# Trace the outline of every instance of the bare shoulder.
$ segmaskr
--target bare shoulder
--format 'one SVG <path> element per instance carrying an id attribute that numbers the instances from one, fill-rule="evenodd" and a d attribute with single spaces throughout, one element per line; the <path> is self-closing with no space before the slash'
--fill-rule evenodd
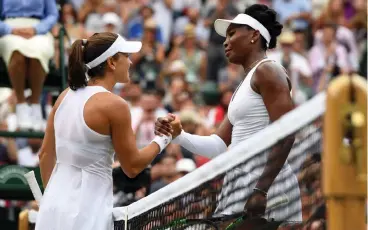
<path id="1" fill-rule="evenodd" d="M 58 97 L 53 107 L 53 109 L 55 112 L 63 100 L 70 89 L 68 88 L 66 88 Z"/>
<path id="2" fill-rule="evenodd" d="M 286 71 L 282 66 L 278 64 L 273 61 L 269 61 L 262 63 L 256 70 L 252 78 L 252 84 L 258 92 L 259 93 L 261 87 L 274 87 L 282 89 L 289 91 L 291 90 L 291 86 L 289 78 Z"/>
<path id="3" fill-rule="evenodd" d="M 109 118 L 113 118 L 117 116 L 122 117 L 126 116 L 129 111 L 129 106 L 127 102 L 122 98 L 119 96 L 112 93 L 106 92 L 107 93 L 102 93 L 97 97 L 95 98 L 95 102 L 98 106 Z"/>

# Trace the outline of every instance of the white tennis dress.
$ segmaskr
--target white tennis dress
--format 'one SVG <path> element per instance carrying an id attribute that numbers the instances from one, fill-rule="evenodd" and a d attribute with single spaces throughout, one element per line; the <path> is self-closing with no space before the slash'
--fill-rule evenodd
<path id="1" fill-rule="evenodd" d="M 256 93 L 251 87 L 251 79 L 256 69 L 260 64 L 272 60 L 268 59 L 264 59 L 255 66 L 249 72 L 233 97 L 228 109 L 228 117 L 233 127 L 230 149 L 266 127 L 270 122 L 268 113 L 266 107 L 260 94 Z M 227 215 L 240 212 L 244 209 L 246 198 L 253 192 L 253 188 L 255 187 L 259 177 L 262 173 L 267 160 L 267 153 L 265 153 L 253 158 L 243 166 L 234 169 L 228 172 L 224 179 L 224 185 L 220 197 L 220 202 L 217 208 L 216 215 L 221 214 Z M 299 186 L 297 179 L 288 163 L 286 163 L 270 188 L 268 192 L 268 203 L 276 194 L 278 198 L 283 197 L 290 200 L 288 204 L 268 213 L 266 217 L 278 220 L 302 221 L 302 213 Z"/>
<path id="2" fill-rule="evenodd" d="M 114 152 L 110 136 L 100 134 L 92 130 L 86 125 L 83 113 L 85 104 L 90 97 L 100 92 L 108 92 L 105 88 L 98 86 L 89 86 L 75 91 L 69 90 L 60 105 L 56 112 L 54 122 L 56 145 L 56 153 L 57 161 L 41 202 L 36 224 L 36 230 L 109 230 L 113 229 L 113 220 L 112 216 L 113 202 L 112 165 Z"/>

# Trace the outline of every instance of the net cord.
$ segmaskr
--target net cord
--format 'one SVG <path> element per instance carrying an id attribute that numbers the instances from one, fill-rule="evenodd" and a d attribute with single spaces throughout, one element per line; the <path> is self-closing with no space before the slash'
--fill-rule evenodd
<path id="1" fill-rule="evenodd" d="M 325 102 L 326 96 L 323 91 L 302 105 L 296 108 L 253 136 L 231 149 L 215 158 L 208 163 L 202 166 L 193 172 L 159 190 L 159 191 L 139 200 L 133 204 L 123 207 L 113 209 L 113 216 L 115 221 L 120 221 L 125 219 L 126 215 L 131 219 L 154 208 L 159 205 L 177 197 L 184 193 L 189 191 L 225 172 L 237 166 L 240 162 L 244 162 L 261 152 L 271 147 L 279 141 L 298 130 L 307 124 L 313 121 L 320 116 L 324 114 L 325 110 Z M 230 161 L 227 159 L 238 159 L 235 161 Z"/>

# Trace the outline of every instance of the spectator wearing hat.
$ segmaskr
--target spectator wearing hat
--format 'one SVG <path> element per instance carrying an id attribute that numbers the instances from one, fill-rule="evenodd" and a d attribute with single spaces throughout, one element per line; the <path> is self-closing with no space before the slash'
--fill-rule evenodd
<path id="1" fill-rule="evenodd" d="M 176 38 L 174 47 L 169 55 L 169 60 L 175 60 L 179 59 L 183 61 L 187 69 L 186 76 L 186 80 L 193 88 L 201 82 L 204 82 L 206 78 L 207 62 L 207 58 L 205 52 L 200 49 L 198 44 L 199 44 L 195 34 L 195 28 L 193 24 L 188 24 L 185 28 L 183 37 L 178 37 Z"/>
<path id="2" fill-rule="evenodd" d="M 175 78 L 180 78 L 184 80 L 186 79 L 187 69 L 184 62 L 181 60 L 176 60 L 171 62 L 167 61 L 164 65 L 160 73 L 160 75 L 157 84 L 158 87 L 165 89 L 169 86 L 171 80 Z M 166 93 L 166 98 L 163 99 L 167 101 L 167 95 Z"/>
<path id="3" fill-rule="evenodd" d="M 190 159 L 186 158 L 181 158 L 183 159 L 179 159 L 176 163 L 176 165 L 177 179 L 178 179 L 184 176 L 189 173 L 193 172 L 197 167 L 194 161 Z"/>
<path id="4" fill-rule="evenodd" d="M 281 48 L 269 53 L 268 57 L 281 64 L 286 70 L 289 74 L 292 86 L 292 97 L 296 103 L 296 104 L 300 104 L 304 102 L 309 98 L 313 96 L 313 93 L 311 89 L 312 85 L 312 73 L 307 59 L 301 55 L 293 51 L 293 44 L 295 40 L 295 36 L 293 32 L 285 30 L 279 37 L 278 39 Z"/>
<path id="5" fill-rule="evenodd" d="M 107 12 L 109 13 L 105 13 L 102 17 L 103 27 L 104 25 L 103 30 L 105 32 L 110 32 L 120 34 L 123 30 L 123 24 L 121 19 L 117 14 L 112 12 Z"/>
<path id="6" fill-rule="evenodd" d="M 105 28 L 105 24 L 103 20 L 103 16 L 107 13 L 115 13 L 116 11 L 117 6 L 118 6 L 116 1 L 114 0 L 87 0 L 86 2 L 87 6 L 83 6 L 86 7 L 88 11 L 86 11 L 85 22 L 84 22 L 87 33 L 87 37 L 91 36 L 95 33 L 103 32 Z M 81 17 L 80 15 L 83 14 L 83 10 L 79 12 L 79 17 Z M 120 23 L 122 23 L 122 19 L 119 19 Z"/>

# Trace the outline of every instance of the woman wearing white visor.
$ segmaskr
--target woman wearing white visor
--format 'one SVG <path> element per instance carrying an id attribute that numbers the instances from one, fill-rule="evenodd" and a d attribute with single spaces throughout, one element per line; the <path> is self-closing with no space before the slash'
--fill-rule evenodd
<path id="1" fill-rule="evenodd" d="M 156 134 L 169 134 L 171 127 L 174 131 L 173 137 L 180 133 L 173 141 L 192 152 L 212 158 L 226 151 L 228 147 L 232 148 L 261 130 L 294 108 L 290 93 L 291 88 L 289 79 L 283 67 L 267 58 L 266 51 L 275 47 L 277 36 L 281 33 L 282 25 L 276 20 L 277 16 L 275 11 L 264 5 L 256 4 L 246 8 L 244 14 L 240 14 L 232 20 L 217 19 L 214 24 L 216 32 L 226 38 L 224 43 L 225 53 L 231 63 L 242 65 L 245 72 L 244 79 L 240 84 L 234 94 L 228 108 L 228 114 L 214 135 L 208 136 L 191 135 L 181 130 L 181 126 L 175 123 L 169 124 L 176 118 L 171 115 L 167 117 L 158 119 L 156 123 Z M 256 157 L 237 170 L 232 170 L 225 177 L 218 207 L 215 214 L 227 215 L 240 212 L 244 209 L 251 215 L 255 216 L 264 215 L 267 203 L 280 196 L 290 202 L 268 212 L 267 217 L 279 220 L 298 221 L 302 220 L 300 193 L 297 179 L 286 160 L 294 141 L 294 137 L 290 135 L 268 152 Z"/>
<path id="2" fill-rule="evenodd" d="M 54 106 L 49 118 L 45 136 L 40 153 L 40 167 L 43 184 L 46 188 L 41 202 L 36 224 L 36 230 L 72 230 L 113 229 L 112 211 L 113 207 L 112 174 L 112 165 L 115 152 L 123 170 L 130 177 L 134 177 L 150 164 L 151 162 L 171 140 L 171 136 L 155 137 L 152 143 L 141 150 L 137 149 L 133 132 L 131 126 L 131 120 L 129 108 L 126 102 L 120 97 L 111 93 L 114 86 L 117 82 L 125 83 L 129 82 L 129 72 L 130 61 L 128 55 L 139 51 L 142 46 L 141 42 L 127 41 L 117 34 L 104 32 L 95 34 L 88 39 L 74 41 L 69 61 L 69 87 L 59 97 Z"/>

